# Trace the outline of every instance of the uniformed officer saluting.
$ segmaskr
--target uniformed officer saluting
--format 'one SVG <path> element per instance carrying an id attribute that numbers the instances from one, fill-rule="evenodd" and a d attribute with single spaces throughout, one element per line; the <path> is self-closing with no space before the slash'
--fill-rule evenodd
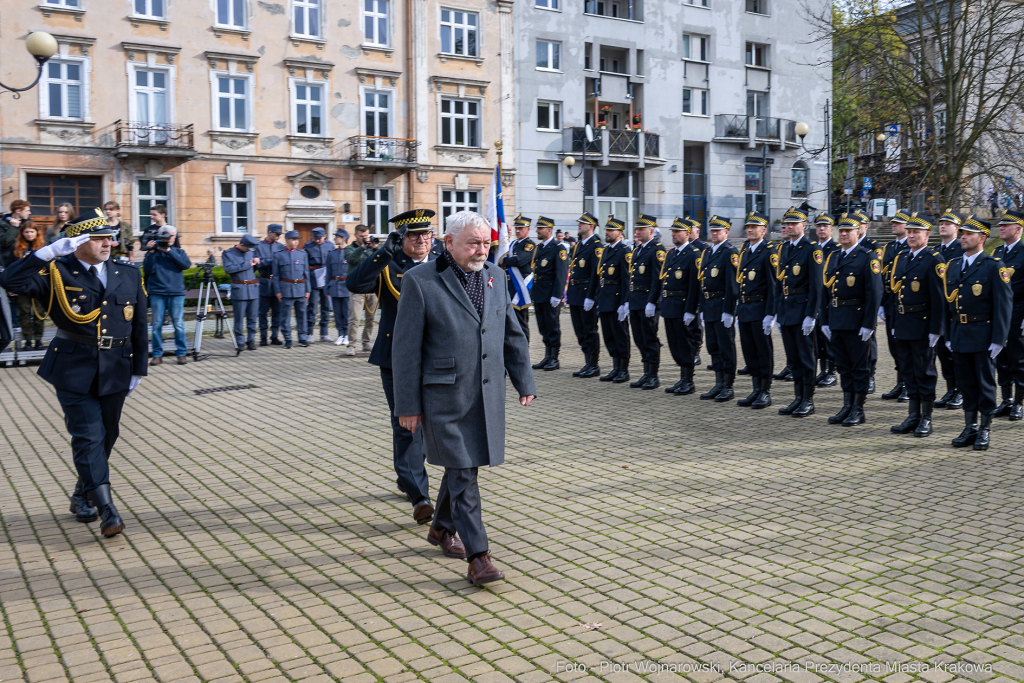
<path id="1" fill-rule="evenodd" d="M 637 380 L 630 383 L 629 387 L 653 390 L 659 386 L 658 371 L 660 360 L 660 343 L 658 339 L 656 314 L 661 290 L 661 269 L 666 257 L 665 248 L 653 237 L 657 221 L 655 216 L 639 214 L 634 229 L 634 237 L 639 242 L 629 256 L 629 287 L 628 302 L 623 304 L 628 312 L 634 341 L 640 352 L 644 365 L 644 374 Z"/>
<path id="2" fill-rule="evenodd" d="M 112 237 L 118 234 L 118 227 L 110 227 L 99 208 L 96 213 L 66 224 L 65 237 L 19 260 L 0 275 L 0 285 L 6 290 L 48 302 L 48 312 L 58 330 L 37 372 L 55 387 L 69 434 L 78 480 L 71 498 L 71 510 L 80 522 L 91 522 L 100 516 L 103 537 L 117 536 L 125 527 L 112 501 L 108 460 L 119 433 L 119 422 L 124 401 L 147 373 L 147 300 L 139 269 L 131 265 L 109 262 Z"/>
<path id="3" fill-rule="evenodd" d="M 395 216 L 389 220 L 398 230 L 390 233 L 382 248 L 349 270 L 347 283 L 349 291 L 360 294 L 377 293 L 381 316 L 380 325 L 368 363 L 379 366 L 383 389 L 388 403 L 393 433 L 393 459 L 398 488 L 413 505 L 413 520 L 422 525 L 432 521 L 434 508 L 430 501 L 421 430 L 415 434 L 401 426 L 395 411 L 395 392 L 392 365 L 392 348 L 403 275 L 412 268 L 437 258 L 431 249 L 432 233 L 430 220 L 436 213 L 428 209 L 414 209 Z"/>
<path id="4" fill-rule="evenodd" d="M 629 286 L 628 274 L 630 250 L 623 238 L 625 224 L 610 215 L 604 230 L 608 243 L 597 257 L 596 277 L 592 278 L 588 298 L 595 300 L 599 315 L 603 338 L 609 354 L 613 360 L 613 369 L 607 374 L 600 377 L 600 381 L 625 382 L 630 379 L 628 370 L 631 348 L 629 336 L 628 305 L 624 309 L 623 304 L 628 302 Z"/>
<path id="5" fill-rule="evenodd" d="M 864 407 L 868 390 L 869 374 L 869 340 L 874 333 L 877 322 L 877 311 L 882 299 L 881 266 L 875 251 L 860 246 L 857 240 L 859 220 L 843 214 L 838 226 L 840 250 L 831 254 L 824 270 L 822 282 L 825 289 L 823 293 L 822 332 L 829 340 L 840 375 L 845 404 L 837 414 L 828 418 L 828 423 L 855 426 L 865 422 Z"/>
<path id="6" fill-rule="evenodd" d="M 245 348 L 256 350 L 255 339 L 260 286 L 253 267 L 258 267 L 260 260 L 250 251 L 258 245 L 258 240 L 250 235 L 243 235 L 238 245 L 222 252 L 222 262 L 224 270 L 231 277 L 231 297 L 233 316 L 233 328 L 238 354 Z"/>
<path id="7" fill-rule="evenodd" d="M 520 214 L 514 219 L 514 229 L 516 237 L 509 245 L 508 252 L 499 260 L 498 265 L 506 269 L 507 273 L 509 297 L 514 301 L 518 293 L 512 279 L 512 274 L 509 269 L 515 267 L 524 280 L 532 273 L 531 264 L 533 254 L 536 244 L 529 237 L 532 219 L 525 218 Z M 516 315 L 524 334 L 529 342 L 529 312 L 530 304 L 514 306 Z"/>
<path id="8" fill-rule="evenodd" d="M 802 417 L 814 414 L 815 360 L 813 337 L 821 294 L 823 253 L 818 247 L 804 238 L 807 215 L 792 206 L 784 216 L 784 230 L 788 240 L 782 245 L 776 277 L 781 284 L 782 296 L 777 299 L 775 317 L 780 329 L 788 364 L 791 369 L 794 384 L 795 400 L 779 410 L 779 414 Z"/>
<path id="9" fill-rule="evenodd" d="M 771 336 L 778 284 L 775 274 L 779 259 L 776 248 L 764 239 L 768 224 L 768 217 L 752 211 L 745 220 L 747 239 L 740 251 L 736 277 L 739 287 L 736 315 L 742 351 L 753 385 L 751 394 L 737 402 L 738 406 L 762 409 L 771 405 L 770 388 L 774 367 L 773 344 Z"/>
<path id="10" fill-rule="evenodd" d="M 668 388 L 664 392 L 676 395 L 686 395 L 694 393 L 693 375 L 695 354 L 689 327 L 697 315 L 700 295 L 698 273 L 701 250 L 689 244 L 690 225 L 682 218 L 678 217 L 672 222 L 671 231 L 674 248 L 668 252 L 662 271 L 662 298 L 661 307 L 669 348 L 673 359 L 680 368 L 680 380 Z"/>
<path id="11" fill-rule="evenodd" d="M 947 311 L 948 348 L 953 352 L 956 378 L 964 399 L 965 430 L 951 442 L 955 448 L 973 445 L 974 450 L 987 450 L 990 442 L 990 427 L 995 405 L 994 360 L 1006 345 L 1012 312 L 1013 298 L 1010 282 L 1011 275 L 1002 262 L 984 253 L 984 243 L 990 232 L 990 223 L 968 216 L 960 226 L 963 255 L 946 265 L 944 295 L 949 305 Z"/>
<path id="12" fill-rule="evenodd" d="M 578 241 L 573 245 L 569 260 L 569 279 L 566 297 L 577 339 L 585 358 L 585 365 L 572 375 L 576 377 L 587 378 L 600 375 L 599 358 L 598 313 L 595 307 L 595 300 L 589 297 L 590 285 L 596 273 L 597 250 L 601 248 L 601 239 L 593 233 L 599 221 L 591 214 L 584 212 L 578 219 Z"/>
<path id="13" fill-rule="evenodd" d="M 894 298 L 892 308 L 893 316 L 889 326 L 901 374 L 909 400 L 908 416 L 902 423 L 891 428 L 892 432 L 902 434 L 913 432 L 915 437 L 927 437 L 932 431 L 932 422 L 937 376 L 935 365 L 935 350 L 944 330 L 946 305 L 940 273 L 945 267 L 944 260 L 938 251 L 927 246 L 931 225 L 929 221 L 915 213 L 909 217 L 906 226 L 907 250 L 897 254 L 890 266 L 888 290 Z"/>
<path id="14" fill-rule="evenodd" d="M 1024 339 L 1019 335 L 1024 334 L 1024 246 L 1020 242 L 1024 220 L 1024 212 L 1010 209 L 1005 211 L 999 222 L 998 228 L 1003 243 L 994 250 L 993 257 L 1001 260 L 1003 268 L 1010 273 L 1010 284 L 1013 291 L 1013 310 L 1006 348 L 996 357 L 997 377 L 1002 393 L 1003 401 L 993 413 L 994 417 L 1008 416 L 1010 421 L 1020 421 L 1024 417 Z"/>
<path id="15" fill-rule="evenodd" d="M 724 402 L 732 400 L 736 368 L 734 316 L 738 290 L 736 275 L 739 258 L 736 249 L 727 241 L 731 225 L 728 220 L 714 215 L 709 222 L 709 238 L 712 246 L 704 251 L 700 263 L 698 277 L 700 281 L 700 312 L 705 327 L 708 351 L 711 355 L 716 381 L 710 390 L 700 395 L 700 399 Z"/>
<path id="16" fill-rule="evenodd" d="M 539 361 L 532 365 L 532 369 L 555 370 L 560 367 L 558 359 L 561 337 L 559 315 L 562 300 L 564 295 L 568 270 L 568 250 L 552 237 L 553 223 L 552 219 L 542 216 L 537 219 L 536 227 L 539 243 L 533 251 L 531 266 L 534 275 L 531 296 L 536 314 L 538 327 L 545 345 L 545 356 Z"/>

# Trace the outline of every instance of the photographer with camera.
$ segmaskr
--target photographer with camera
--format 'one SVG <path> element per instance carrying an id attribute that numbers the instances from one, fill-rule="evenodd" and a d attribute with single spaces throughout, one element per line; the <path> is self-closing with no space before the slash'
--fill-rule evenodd
<path id="1" fill-rule="evenodd" d="M 147 252 L 155 246 L 156 236 L 162 227 L 167 227 L 174 228 L 167 223 L 167 206 L 160 204 L 152 206 L 150 210 L 150 226 L 146 228 L 140 240 L 140 250 Z M 180 242 L 176 237 L 172 247 L 180 249 Z"/>
<path id="2" fill-rule="evenodd" d="M 370 351 L 374 327 L 374 315 L 378 304 L 376 292 L 361 294 L 350 291 L 348 334 L 347 356 L 355 356 L 360 330 L 360 319 L 365 318 L 362 336 L 362 352 Z M 372 256 L 380 246 L 379 238 L 371 236 L 367 226 L 360 224 L 356 226 L 353 243 L 345 248 L 345 259 L 348 263 L 349 269 L 355 268 L 359 263 Z"/>
<path id="3" fill-rule="evenodd" d="M 184 310 L 185 288 L 183 272 L 191 267 L 191 261 L 183 249 L 171 245 L 177 243 L 176 228 L 163 224 L 150 240 L 143 242 L 143 248 L 147 249 L 143 264 L 143 270 L 152 316 L 152 359 L 149 365 L 158 365 L 162 363 L 163 350 L 162 329 L 165 313 L 170 316 L 174 330 L 175 354 L 179 365 L 185 364 L 187 349 L 184 322 Z"/>

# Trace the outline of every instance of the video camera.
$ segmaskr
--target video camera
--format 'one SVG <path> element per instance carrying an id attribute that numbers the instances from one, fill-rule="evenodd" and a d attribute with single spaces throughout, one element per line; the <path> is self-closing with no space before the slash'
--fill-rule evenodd
<path id="1" fill-rule="evenodd" d="M 174 238 L 174 234 L 169 230 L 163 227 L 161 227 L 154 237 L 154 241 L 156 242 L 156 248 L 163 250 L 169 249 L 171 243 Z"/>

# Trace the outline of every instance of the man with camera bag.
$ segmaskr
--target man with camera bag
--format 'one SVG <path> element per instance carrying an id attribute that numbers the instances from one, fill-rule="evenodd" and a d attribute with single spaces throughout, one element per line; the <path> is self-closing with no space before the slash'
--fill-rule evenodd
<path id="1" fill-rule="evenodd" d="M 174 331 L 175 355 L 180 366 L 186 364 L 187 344 L 184 323 L 184 310 L 185 288 L 183 272 L 191 267 L 191 262 L 185 251 L 172 245 L 176 240 L 176 228 L 164 224 L 152 239 L 146 243 L 148 249 L 142 265 L 152 314 L 152 365 L 162 365 L 163 348 L 162 329 L 165 313 L 170 316 Z"/>

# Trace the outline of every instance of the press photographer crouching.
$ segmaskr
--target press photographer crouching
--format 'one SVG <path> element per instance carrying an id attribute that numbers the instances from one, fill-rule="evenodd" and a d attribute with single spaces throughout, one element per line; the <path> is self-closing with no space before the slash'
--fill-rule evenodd
<path id="1" fill-rule="evenodd" d="M 174 330 L 175 354 L 179 365 L 185 365 L 187 349 L 184 322 L 184 310 L 185 288 L 183 272 L 191 267 L 191 262 L 185 251 L 171 244 L 177 243 L 177 231 L 173 226 L 163 225 L 153 237 L 142 245 L 146 250 L 143 269 L 152 315 L 152 358 L 150 365 L 162 365 L 163 348 L 162 331 L 165 314 L 170 316 Z"/>
<path id="2" fill-rule="evenodd" d="M 79 522 L 88 523 L 101 517 L 101 532 L 106 538 L 120 533 L 125 527 L 112 501 L 108 460 L 119 434 L 119 423 L 124 401 L 146 374 L 147 301 L 137 267 L 110 261 L 111 244 L 117 230 L 107 225 L 105 218 L 97 208 L 96 213 L 65 224 L 67 236 L 24 256 L 0 274 L 0 287 L 50 303 L 49 314 L 58 329 L 37 372 L 54 387 L 64 414 L 78 480 L 71 498 L 71 511 Z"/>

